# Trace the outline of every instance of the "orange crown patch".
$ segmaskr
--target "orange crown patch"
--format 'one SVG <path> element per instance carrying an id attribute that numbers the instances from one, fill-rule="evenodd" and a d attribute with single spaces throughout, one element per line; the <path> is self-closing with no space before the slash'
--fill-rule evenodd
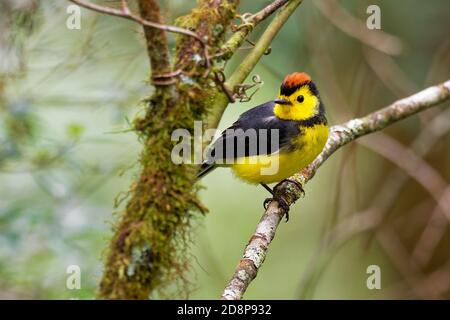
<path id="1" fill-rule="evenodd" d="M 307 74 L 302 72 L 296 72 L 286 76 L 283 82 L 283 86 L 291 88 L 301 86 L 311 81 L 311 77 Z"/>

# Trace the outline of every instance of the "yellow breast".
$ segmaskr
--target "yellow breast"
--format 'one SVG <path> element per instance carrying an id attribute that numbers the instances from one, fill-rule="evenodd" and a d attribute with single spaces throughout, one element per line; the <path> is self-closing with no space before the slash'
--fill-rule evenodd
<path id="1" fill-rule="evenodd" d="M 232 165 L 232 169 L 237 177 L 247 182 L 256 184 L 263 183 L 267 184 L 281 181 L 300 171 L 313 161 L 322 150 L 327 140 L 329 129 L 327 125 L 321 124 L 310 127 L 305 127 L 301 128 L 301 134 L 290 142 L 295 147 L 290 151 L 282 151 L 278 153 L 270 155 L 260 155 L 241 158 L 237 159 L 236 163 Z"/>

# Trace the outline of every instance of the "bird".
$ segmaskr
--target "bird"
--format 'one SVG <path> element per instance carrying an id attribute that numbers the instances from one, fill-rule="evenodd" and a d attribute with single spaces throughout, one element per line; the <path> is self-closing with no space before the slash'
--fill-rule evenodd
<path id="1" fill-rule="evenodd" d="M 248 183 L 262 185 L 273 196 L 264 200 L 264 208 L 274 198 L 284 210 L 288 221 L 289 206 L 283 197 L 274 193 L 275 187 L 284 182 L 294 183 L 303 193 L 302 185 L 288 178 L 303 169 L 315 159 L 323 149 L 328 138 L 329 128 L 325 112 L 325 108 L 315 84 L 307 73 L 301 72 L 294 72 L 285 77 L 280 87 L 277 98 L 252 108 L 241 114 L 237 120 L 206 148 L 206 158 L 200 167 L 197 177 L 202 178 L 218 167 L 230 167 L 235 176 Z M 272 183 L 279 183 L 272 189 L 267 185 Z"/>

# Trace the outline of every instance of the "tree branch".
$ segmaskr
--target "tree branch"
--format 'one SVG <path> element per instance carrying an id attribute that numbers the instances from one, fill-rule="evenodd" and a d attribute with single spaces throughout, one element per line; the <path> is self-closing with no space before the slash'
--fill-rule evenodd
<path id="1" fill-rule="evenodd" d="M 165 31 L 160 29 L 144 25 L 144 31 L 146 39 L 148 55 L 151 63 L 152 75 L 170 72 L 171 68 L 169 51 L 167 41 L 167 37 Z M 147 19 L 158 22 L 160 24 L 162 20 L 158 3 L 154 0 L 139 0 L 138 3 L 140 12 L 143 19 Z M 126 1 L 122 1 L 122 12 L 129 12 Z"/>
<path id="2" fill-rule="evenodd" d="M 224 59 L 230 58 L 233 53 L 239 48 L 253 28 L 260 22 L 264 20 L 273 13 L 288 2 L 290 0 L 276 0 L 258 12 L 254 14 L 247 18 L 243 18 L 243 24 L 239 26 L 237 32 L 234 33 L 221 48 L 220 52 L 220 56 Z"/>
<path id="3" fill-rule="evenodd" d="M 378 131 L 394 123 L 449 99 L 450 95 L 450 79 L 442 84 L 430 87 L 411 96 L 397 101 L 386 107 L 361 118 L 354 119 L 340 125 L 336 125 L 331 128 L 329 138 L 323 151 L 309 166 L 290 178 L 295 181 L 304 185 L 312 179 L 318 169 L 336 150 L 350 142 L 364 135 Z M 246 247 L 233 276 L 224 290 L 221 299 L 230 300 L 241 299 L 248 286 L 255 277 L 267 254 L 268 247 L 275 235 L 276 229 L 285 213 L 283 209 L 279 207 L 275 200 L 270 203 L 257 226 L 255 232 Z M 301 191 L 287 183 L 283 183 L 275 190 L 276 194 L 281 195 L 286 199 L 289 205 L 293 204 L 301 195 Z"/>
<path id="4" fill-rule="evenodd" d="M 279 31 L 288 19 L 302 2 L 302 0 L 291 0 L 288 4 L 281 9 L 271 22 L 255 45 L 254 49 L 251 51 L 239 65 L 239 66 L 233 73 L 224 85 L 227 88 L 233 89 L 244 81 L 264 54 Z M 228 96 L 224 93 L 216 97 L 215 102 L 212 108 L 211 115 L 208 121 L 208 128 L 216 128 L 222 116 L 225 109 L 229 102 Z"/>
<path id="5" fill-rule="evenodd" d="M 125 1 L 122 1 L 122 9 L 117 9 L 109 7 L 98 5 L 87 1 L 81 0 L 68 0 L 80 6 L 90 10 L 109 15 L 120 17 L 137 22 L 138 23 L 145 26 L 158 29 L 164 31 L 181 34 L 192 37 L 196 38 L 199 42 L 204 43 L 203 39 L 200 38 L 196 33 L 189 30 L 174 26 L 161 24 L 161 23 L 150 21 L 143 18 L 132 13 L 127 6 Z"/>
<path id="6" fill-rule="evenodd" d="M 162 24 L 159 20 L 153 21 L 146 20 L 146 18 L 156 18 L 151 13 L 157 10 L 159 16 L 159 9 L 154 1 L 139 1 L 139 5 L 141 12 L 145 15 L 142 17 L 132 13 L 125 0 L 121 0 L 121 9 L 117 9 L 96 4 L 82 0 L 68 0 L 78 5 L 90 10 L 105 14 L 119 17 L 136 22 L 144 26 L 147 39 L 149 34 L 152 33 L 148 30 L 151 28 L 157 29 L 163 31 L 180 34 L 194 38 L 201 44 L 206 62 L 209 65 L 209 56 L 207 50 L 207 45 L 203 38 L 196 33 L 187 29 L 169 25 Z M 152 41 L 147 41 L 150 46 Z"/>
<path id="7" fill-rule="evenodd" d="M 185 273 L 189 266 L 185 252 L 189 244 L 192 215 L 187 213 L 193 211 L 205 212 L 205 208 L 197 198 L 198 186 L 194 186 L 197 171 L 195 166 L 180 166 L 171 160 L 172 133 L 178 128 L 193 128 L 193 124 L 207 115 L 209 108 L 208 96 L 214 96 L 220 88 L 210 86 L 210 78 L 203 76 L 208 69 L 208 62 L 201 60 L 206 48 L 219 48 L 224 42 L 225 35 L 234 19 L 239 0 L 200 0 L 190 13 L 177 18 L 176 25 L 185 30 L 190 30 L 206 42 L 201 42 L 195 37 L 178 36 L 171 70 L 166 55 L 161 58 L 159 49 L 165 51 L 168 44 L 154 32 L 166 32 L 144 23 L 148 45 L 149 56 L 153 59 L 157 59 L 161 65 L 151 66 L 166 74 L 160 74 L 158 80 L 173 80 L 173 85 L 159 86 L 145 102 L 148 106 L 145 113 L 134 120 L 133 125 L 143 146 L 139 159 L 140 167 L 139 175 L 130 187 L 126 205 L 114 225 L 114 232 L 105 254 L 105 262 L 98 297 L 104 299 L 147 299 L 158 294 L 165 297 L 169 294 L 187 294 L 191 289 Z M 156 0 L 139 0 L 140 15 L 157 22 L 161 20 L 157 13 Z M 190 81 L 174 81 L 173 77 L 182 73 L 188 77 Z M 122 0 L 122 11 L 126 11 L 126 2 Z"/>

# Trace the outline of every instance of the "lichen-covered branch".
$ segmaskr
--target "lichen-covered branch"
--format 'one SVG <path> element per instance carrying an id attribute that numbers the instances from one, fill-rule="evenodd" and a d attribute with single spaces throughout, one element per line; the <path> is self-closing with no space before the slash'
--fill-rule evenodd
<path id="1" fill-rule="evenodd" d="M 362 136 L 381 130 L 394 123 L 426 109 L 450 99 L 450 79 L 442 84 L 430 87 L 411 96 L 397 101 L 386 107 L 361 118 L 354 119 L 340 125 L 336 125 L 331 128 L 329 139 L 322 153 L 305 169 L 290 178 L 304 185 L 312 179 L 318 169 L 337 149 Z M 270 203 L 257 226 L 255 232 L 246 247 L 243 255 L 230 281 L 223 292 L 222 299 L 231 300 L 241 299 L 247 288 L 256 275 L 266 257 L 269 246 L 275 235 L 276 230 L 285 213 L 275 200 Z M 287 183 L 283 183 L 274 191 L 284 197 L 290 205 L 301 197 L 301 192 Z"/>

